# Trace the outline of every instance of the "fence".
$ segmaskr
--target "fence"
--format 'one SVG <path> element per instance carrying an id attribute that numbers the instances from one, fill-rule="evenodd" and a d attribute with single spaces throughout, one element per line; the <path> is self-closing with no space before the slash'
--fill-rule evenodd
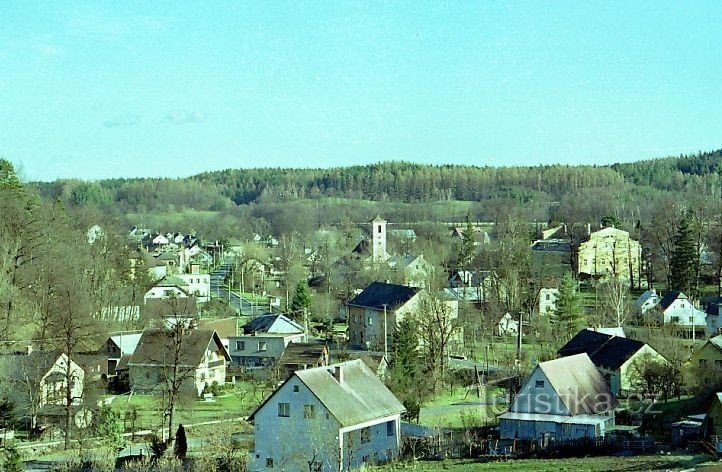
<path id="1" fill-rule="evenodd" d="M 631 454 L 641 454 L 654 452 L 656 448 L 654 438 L 621 439 L 610 437 L 570 439 L 562 440 L 531 440 L 497 439 L 488 435 L 480 436 L 481 431 L 444 432 L 434 437 L 407 437 L 404 441 L 402 455 L 419 459 L 474 458 L 478 459 L 503 460 L 511 458 L 536 457 L 572 457 L 582 455 L 601 455 L 624 452 Z"/>

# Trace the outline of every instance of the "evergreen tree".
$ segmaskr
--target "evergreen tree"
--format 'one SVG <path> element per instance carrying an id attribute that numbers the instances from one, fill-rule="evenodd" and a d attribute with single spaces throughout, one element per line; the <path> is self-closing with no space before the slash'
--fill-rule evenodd
<path id="1" fill-rule="evenodd" d="M 411 380 L 419 369 L 419 354 L 418 350 L 419 340 L 416 325 L 410 317 L 405 317 L 398 325 L 393 334 L 393 341 L 394 351 L 391 361 L 395 377 L 399 377 L 397 380 L 401 381 L 406 380 Z"/>
<path id="2" fill-rule="evenodd" d="M 291 302 L 291 314 L 294 319 L 299 319 L 303 316 L 304 312 L 310 308 L 311 304 L 311 298 L 306 280 L 302 280 L 297 283 L 294 295 Z"/>
<path id="3" fill-rule="evenodd" d="M 185 459 L 188 449 L 187 440 L 185 430 L 182 424 L 180 424 L 177 430 L 176 435 L 174 449 L 174 455 L 180 460 Z"/>
<path id="4" fill-rule="evenodd" d="M 96 434 L 100 437 L 102 442 L 111 450 L 115 452 L 121 451 L 125 444 L 123 436 L 123 425 L 120 419 L 118 412 L 109 406 L 103 406 L 99 408 L 98 417 L 98 421 L 96 425 Z"/>
<path id="5" fill-rule="evenodd" d="M 576 290 L 576 283 L 570 274 L 566 273 L 563 278 L 556 301 L 556 307 L 552 316 L 552 320 L 556 327 L 557 333 L 567 339 L 571 338 L 580 327 L 583 321 L 583 313 L 578 294 Z"/>
<path id="6" fill-rule="evenodd" d="M 695 297 L 697 285 L 696 277 L 699 258 L 692 227 L 690 225 L 686 215 L 680 223 L 676 234 L 673 241 L 673 248 L 670 266 L 670 288 L 684 293 L 690 297 Z"/>
<path id="7" fill-rule="evenodd" d="M 465 269 L 471 266 L 475 253 L 475 228 L 471 221 L 470 212 L 467 212 L 465 224 L 463 233 L 457 249 L 457 264 L 459 269 Z"/>
<path id="8" fill-rule="evenodd" d="M 22 472 L 24 469 L 23 462 L 16 446 L 12 443 L 3 444 L 3 447 L 0 451 L 0 470 L 6 472 Z"/>

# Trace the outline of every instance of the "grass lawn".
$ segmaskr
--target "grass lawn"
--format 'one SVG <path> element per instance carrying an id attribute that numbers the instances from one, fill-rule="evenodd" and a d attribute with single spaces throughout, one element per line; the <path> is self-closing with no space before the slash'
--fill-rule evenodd
<path id="1" fill-rule="evenodd" d="M 208 421 L 228 419 L 247 415 L 258 402 L 254 397 L 250 385 L 244 384 L 237 384 L 235 388 L 213 398 L 213 401 L 206 401 L 198 399 L 182 399 L 178 404 L 174 424 L 193 424 Z M 126 395 L 116 396 L 111 405 L 115 409 L 120 412 L 127 432 L 131 430 L 130 412 L 135 409 L 138 414 L 134 430 L 157 429 L 161 426 L 161 414 L 162 396 L 134 394 L 130 396 Z"/>
<path id="2" fill-rule="evenodd" d="M 696 467 L 696 470 L 721 470 L 718 464 L 710 463 L 706 466 L 698 466 L 709 460 L 709 456 L 692 456 L 688 455 L 674 456 L 653 456 L 618 457 L 604 456 L 606 457 L 570 458 L 550 460 L 513 460 L 505 462 L 493 462 L 483 463 L 472 460 L 452 460 L 433 462 L 422 462 L 393 464 L 375 469 L 381 471 L 390 471 L 413 470 L 420 472 L 433 471 L 465 472 L 480 471 L 513 471 L 558 472 L 568 471 L 579 472 L 633 471 L 637 472 L 646 471 L 677 471 Z"/>
<path id="3" fill-rule="evenodd" d="M 483 425 L 489 423 L 495 423 L 496 414 L 506 411 L 506 404 L 490 405 L 484 403 L 492 403 L 494 399 L 503 395 L 503 390 L 495 387 L 481 389 L 481 398 L 477 397 L 475 388 L 469 391 L 464 387 L 458 387 L 452 392 L 447 390 L 422 406 L 419 423 L 424 425 L 436 427 L 458 427 L 472 425 Z"/>

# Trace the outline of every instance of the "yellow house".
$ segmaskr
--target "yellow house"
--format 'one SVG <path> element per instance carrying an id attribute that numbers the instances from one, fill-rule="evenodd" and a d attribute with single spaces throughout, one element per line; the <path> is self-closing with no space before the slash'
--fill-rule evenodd
<path id="1" fill-rule="evenodd" d="M 580 244 L 578 251 L 578 273 L 596 277 L 613 276 L 624 279 L 637 278 L 641 271 L 641 247 L 638 241 L 631 238 L 629 232 L 612 227 L 607 227 L 598 231 L 591 233 L 588 240 Z"/>
<path id="2" fill-rule="evenodd" d="M 722 335 L 718 335 L 708 340 L 698 349 L 693 353 L 684 370 L 684 380 L 687 385 L 696 386 L 700 386 L 709 385 L 722 380 Z"/>

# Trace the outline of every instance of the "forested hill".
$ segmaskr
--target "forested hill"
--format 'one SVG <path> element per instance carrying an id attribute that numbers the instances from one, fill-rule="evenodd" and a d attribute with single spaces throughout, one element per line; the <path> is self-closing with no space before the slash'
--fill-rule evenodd
<path id="1" fill-rule="evenodd" d="M 323 169 L 233 169 L 204 173 L 184 179 L 113 179 L 96 182 L 64 181 L 36 184 L 43 195 L 77 205 L 97 205 L 112 204 L 126 212 L 140 212 L 168 209 L 220 210 L 235 205 L 331 197 L 391 202 L 425 202 L 450 200 L 481 201 L 500 199 L 512 200 L 522 204 L 560 201 L 566 197 L 599 189 L 613 189 L 619 198 L 625 195 L 659 196 L 670 192 L 701 196 L 719 196 L 722 167 L 722 150 L 693 155 L 606 166 L 580 166 L 486 167 L 455 165 L 432 166 L 401 162 Z"/>

